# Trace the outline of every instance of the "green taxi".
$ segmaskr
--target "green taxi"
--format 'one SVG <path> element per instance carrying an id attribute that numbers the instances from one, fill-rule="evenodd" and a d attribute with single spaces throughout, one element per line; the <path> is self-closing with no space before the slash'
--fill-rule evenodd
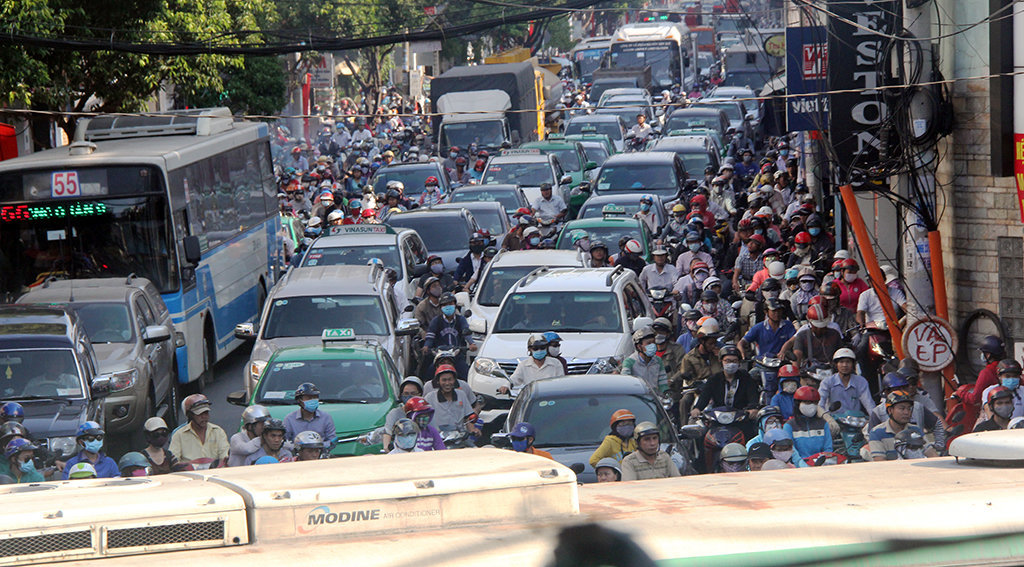
<path id="1" fill-rule="evenodd" d="M 398 385 L 402 377 L 387 351 L 371 341 L 355 341 L 353 329 L 325 329 L 320 346 L 299 346 L 280 349 L 271 356 L 260 377 L 251 400 L 246 400 L 245 391 L 235 392 L 228 396 L 228 402 L 238 405 L 258 404 L 267 407 L 272 417 L 283 420 L 288 414 L 298 409 L 294 396 L 295 387 L 305 382 L 313 382 L 321 391 L 320 410 L 328 413 L 334 420 L 338 442 L 332 451 L 332 456 L 348 456 L 381 453 L 381 444 L 365 445 L 358 441 L 359 437 L 383 426 L 388 412 L 399 405 Z"/>
<path id="2" fill-rule="evenodd" d="M 549 136 L 547 140 L 530 142 L 521 145 L 520 149 L 535 149 L 546 155 L 555 155 L 566 174 L 570 175 L 572 179 L 570 189 L 576 187 L 586 179 L 586 173 L 597 168 L 597 163 L 587 159 L 584 149 L 578 142 L 565 140 L 558 136 Z"/>
<path id="3" fill-rule="evenodd" d="M 627 214 L 624 206 L 608 205 L 602 209 L 602 218 L 590 218 L 573 220 L 566 223 L 560 233 L 556 242 L 556 249 L 573 250 L 572 233 L 577 230 L 583 230 L 588 234 L 590 241 L 601 240 L 608 246 L 609 254 L 613 255 L 619 252 L 618 243 L 621 238 L 627 236 L 638 240 L 643 248 L 642 256 L 647 263 L 651 262 L 652 240 L 652 234 L 645 223 Z"/>

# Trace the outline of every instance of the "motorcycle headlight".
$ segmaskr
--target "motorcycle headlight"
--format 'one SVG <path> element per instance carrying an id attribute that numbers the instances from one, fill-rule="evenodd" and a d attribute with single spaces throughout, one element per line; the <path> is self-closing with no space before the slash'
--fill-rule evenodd
<path id="1" fill-rule="evenodd" d="M 879 356 L 883 356 L 883 351 L 880 342 L 873 342 L 871 345 L 870 350 L 875 354 Z"/>
<path id="2" fill-rule="evenodd" d="M 54 453 L 65 457 L 69 457 L 74 454 L 77 446 L 75 437 L 55 437 L 49 439 L 48 443 L 50 450 Z"/>
<path id="3" fill-rule="evenodd" d="M 250 362 L 249 371 L 250 377 L 254 382 L 259 379 L 260 376 L 267 365 L 267 361 L 259 360 L 254 360 Z"/>
<path id="4" fill-rule="evenodd" d="M 497 365 L 497 364 L 493 359 L 477 357 L 474 362 L 474 370 L 478 373 L 488 375 L 492 374 Z"/>
<path id="5" fill-rule="evenodd" d="M 124 370 L 110 373 L 105 376 L 109 377 L 111 391 L 121 391 L 133 387 L 137 381 L 139 373 L 137 369 L 131 368 L 133 369 Z"/>
<path id="6" fill-rule="evenodd" d="M 734 422 L 736 416 L 735 412 L 729 411 L 730 412 L 721 411 L 716 413 L 716 420 L 723 425 L 728 425 Z"/>

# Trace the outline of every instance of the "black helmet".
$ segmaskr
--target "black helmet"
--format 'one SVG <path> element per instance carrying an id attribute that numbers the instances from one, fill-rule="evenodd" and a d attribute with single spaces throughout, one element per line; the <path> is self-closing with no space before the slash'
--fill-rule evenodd
<path id="1" fill-rule="evenodd" d="M 1002 356 L 1004 352 L 1004 345 L 1002 340 L 995 336 L 990 335 L 985 337 L 984 337 L 979 348 L 982 352 L 994 355 L 995 356 Z"/>
<path id="2" fill-rule="evenodd" d="M 285 426 L 282 420 L 278 419 L 270 419 L 265 422 L 264 429 L 264 433 L 269 431 L 274 430 L 285 432 L 286 430 Z"/>
<path id="3" fill-rule="evenodd" d="M 719 352 L 719 357 L 723 358 L 726 356 L 734 356 L 742 358 L 741 354 L 739 350 L 733 343 L 728 343 L 720 347 Z"/>
<path id="4" fill-rule="evenodd" d="M 783 305 L 781 301 L 776 298 L 767 298 L 765 302 L 765 308 L 768 310 L 778 310 L 783 309 Z"/>
<path id="5" fill-rule="evenodd" d="M 689 320 L 696 321 L 700 319 L 703 315 L 699 310 L 695 309 L 689 309 L 683 313 L 683 320 Z"/>
<path id="6" fill-rule="evenodd" d="M 603 241 L 598 239 L 591 242 L 590 249 L 592 251 L 599 248 L 605 250 L 606 254 L 608 251 L 608 247 Z"/>
<path id="7" fill-rule="evenodd" d="M 718 293 L 711 289 L 707 289 L 702 292 L 700 298 L 702 302 L 706 301 L 707 302 L 718 303 L 719 299 Z"/>
<path id="8" fill-rule="evenodd" d="M 423 288 L 425 290 L 429 290 L 429 289 L 433 283 L 440 283 L 440 279 L 435 276 L 430 276 L 424 281 Z"/>
<path id="9" fill-rule="evenodd" d="M 1022 372 L 1022 367 L 1017 361 L 1011 358 L 1007 358 L 999 362 L 997 368 L 997 375 L 1001 376 L 1004 374 L 1012 374 L 1015 376 L 1020 376 Z"/>
<path id="10" fill-rule="evenodd" d="M 498 252 L 496 248 L 491 245 L 483 250 L 482 256 L 492 258 L 497 255 Z"/>
<path id="11" fill-rule="evenodd" d="M 456 304 L 457 302 L 456 298 L 454 294 L 450 292 L 445 292 L 440 296 L 439 300 L 439 304 L 442 305 L 452 304 Z"/>
<path id="12" fill-rule="evenodd" d="M 305 382 L 296 387 L 294 394 L 295 399 L 297 399 L 301 396 L 311 396 L 320 397 L 320 389 L 313 383 L 309 382 Z"/>
<path id="13" fill-rule="evenodd" d="M 760 289 L 762 292 L 781 291 L 781 285 L 777 279 L 769 277 L 762 283 Z"/>

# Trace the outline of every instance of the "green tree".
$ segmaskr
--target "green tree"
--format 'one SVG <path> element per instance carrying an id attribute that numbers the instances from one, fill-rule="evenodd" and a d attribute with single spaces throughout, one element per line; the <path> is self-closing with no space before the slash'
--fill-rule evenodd
<path id="1" fill-rule="evenodd" d="M 260 115 L 268 116 L 277 114 L 287 103 L 287 83 L 282 60 L 276 56 L 258 57 L 245 55 L 242 66 L 229 68 L 222 74 L 223 89 L 203 89 L 202 91 L 181 95 L 181 101 L 191 107 L 228 106 L 234 114 Z"/>

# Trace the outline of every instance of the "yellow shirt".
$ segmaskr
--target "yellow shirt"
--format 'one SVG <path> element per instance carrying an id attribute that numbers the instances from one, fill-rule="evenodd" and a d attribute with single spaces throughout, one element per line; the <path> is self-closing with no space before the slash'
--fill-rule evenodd
<path id="1" fill-rule="evenodd" d="M 201 458 L 209 458 L 219 460 L 227 458 L 229 447 L 229 440 L 224 430 L 212 422 L 207 424 L 206 435 L 206 443 L 202 442 L 190 423 L 175 430 L 170 440 L 168 448 L 180 461 L 189 461 Z"/>
<path id="2" fill-rule="evenodd" d="M 620 462 L 627 454 L 637 450 L 636 440 L 631 437 L 628 441 L 624 442 L 621 438 L 613 434 L 609 434 L 604 439 L 601 444 L 592 455 L 589 460 L 592 467 L 596 465 L 599 460 L 606 457 L 610 457 Z"/>

